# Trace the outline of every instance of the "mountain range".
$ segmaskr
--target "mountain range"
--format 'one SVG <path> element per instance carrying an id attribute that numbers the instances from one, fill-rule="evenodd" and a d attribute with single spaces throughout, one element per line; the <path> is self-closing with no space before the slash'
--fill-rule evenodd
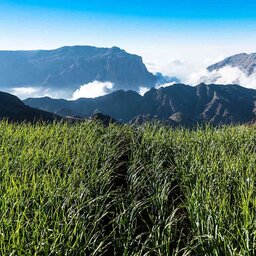
<path id="1" fill-rule="evenodd" d="M 194 87 L 180 83 L 176 77 L 166 77 L 159 73 L 153 74 L 148 71 L 141 57 L 127 52 L 117 47 L 107 48 L 99 48 L 91 46 L 68 46 L 53 50 L 17 51 L 0 51 L 0 89 L 9 91 L 14 88 L 22 89 L 37 88 L 47 90 L 59 91 L 68 99 L 83 85 L 95 81 L 112 83 L 114 87 L 107 95 L 95 98 L 81 98 L 77 100 L 53 99 L 48 97 L 27 99 L 22 102 L 16 97 L 6 93 L 0 93 L 0 119 L 6 117 L 13 121 L 52 120 L 61 117 L 89 118 L 96 113 L 102 113 L 112 117 L 119 122 L 140 124 L 146 121 L 159 120 L 174 126 L 179 125 L 190 126 L 206 122 L 216 125 L 223 124 L 233 124 L 254 122 L 256 113 L 256 90 L 248 89 L 234 84 L 222 85 L 202 83 Z M 249 76 L 256 73 L 256 54 L 248 54 L 242 53 L 227 58 L 222 61 L 212 65 L 207 68 L 209 72 L 220 70 L 225 67 L 236 67 Z M 138 93 L 141 87 L 152 88 L 142 96 Z M 159 88 L 159 84 L 177 82 L 171 86 Z M 154 88 L 157 84 L 159 89 Z"/>
<path id="2" fill-rule="evenodd" d="M 120 90 L 101 97 L 87 99 L 83 98 L 73 101 L 61 99 L 52 99 L 48 97 L 40 98 L 31 98 L 24 101 L 26 105 L 63 116 L 78 116 L 87 118 L 98 112 L 108 115 L 119 121 L 126 123 L 142 122 L 144 120 L 156 119 L 162 121 L 169 122 L 173 125 L 182 125 L 189 126 L 206 122 L 214 125 L 248 123 L 255 121 L 256 115 L 256 90 L 244 88 L 238 85 L 221 85 L 211 84 L 207 85 L 202 83 L 194 87 L 183 84 L 176 84 L 168 87 L 164 87 L 157 89 L 153 88 L 142 96 L 134 91 L 126 91 Z"/>
<path id="3" fill-rule="evenodd" d="M 159 78 L 148 71 L 141 57 L 127 52 L 117 47 L 107 48 L 99 48 L 91 46 L 67 46 L 53 50 L 16 51 L 0 51 L 0 89 L 9 90 L 13 88 L 28 88 L 28 87 L 64 92 L 66 98 L 71 98 L 73 92 L 81 87 L 79 86 L 95 81 L 106 82 L 110 82 L 114 84 L 114 90 L 131 90 L 138 91 L 140 87 L 153 87 Z"/>

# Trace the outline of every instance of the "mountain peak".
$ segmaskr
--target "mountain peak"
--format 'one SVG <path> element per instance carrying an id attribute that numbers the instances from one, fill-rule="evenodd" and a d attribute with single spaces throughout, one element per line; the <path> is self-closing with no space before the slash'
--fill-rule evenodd
<path id="1" fill-rule="evenodd" d="M 114 46 L 110 48 L 112 51 L 121 51 L 125 52 L 126 51 L 116 46 Z"/>
<path id="2" fill-rule="evenodd" d="M 228 66 L 231 67 L 235 67 L 239 69 L 245 73 L 246 75 L 250 75 L 256 72 L 256 53 L 246 54 L 248 53 L 241 53 L 226 58 L 223 60 L 208 67 L 207 66 L 208 71 L 213 72 L 211 71 L 216 71 L 220 70 L 220 69 Z"/>

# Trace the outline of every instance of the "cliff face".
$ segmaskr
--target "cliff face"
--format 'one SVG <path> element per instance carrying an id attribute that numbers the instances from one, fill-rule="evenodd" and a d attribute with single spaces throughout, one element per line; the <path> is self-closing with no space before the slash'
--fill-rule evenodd
<path id="1" fill-rule="evenodd" d="M 64 47 L 54 50 L 22 51 L 0 51 L 0 88 L 23 87 L 33 86 L 54 89 L 64 89 L 72 92 L 80 87 L 80 86 L 96 80 L 103 82 L 109 81 L 115 84 L 115 90 L 122 89 L 126 90 L 131 89 L 137 91 L 142 86 L 152 87 L 155 83 L 156 79 L 146 68 L 140 56 L 130 54 L 116 47 L 110 48 L 99 48 L 88 46 L 74 46 L 72 47 Z"/>

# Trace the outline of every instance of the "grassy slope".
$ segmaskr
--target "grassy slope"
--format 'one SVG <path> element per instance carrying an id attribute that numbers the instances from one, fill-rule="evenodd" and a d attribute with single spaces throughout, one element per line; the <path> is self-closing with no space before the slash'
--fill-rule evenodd
<path id="1" fill-rule="evenodd" d="M 197 131 L 179 130 L 172 130 L 162 127 L 151 126 L 142 127 L 135 131 L 132 127 L 111 126 L 105 129 L 101 125 L 84 123 L 75 125 L 62 124 L 40 125 L 10 124 L 0 122 L 0 185 L 1 189 L 0 206 L 0 255 L 78 255 L 252 255 L 256 254 L 256 145 L 256 129 L 252 127 L 232 127 L 216 130 L 209 128 Z"/>

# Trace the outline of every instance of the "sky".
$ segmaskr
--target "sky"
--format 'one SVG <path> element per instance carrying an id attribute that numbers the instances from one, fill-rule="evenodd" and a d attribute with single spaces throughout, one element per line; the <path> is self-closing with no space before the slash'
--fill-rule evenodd
<path id="1" fill-rule="evenodd" d="M 46 0 L 0 0 L 0 50 L 35 49 L 52 49 L 67 45 L 92 45 L 102 47 L 108 47 L 117 46 L 124 49 L 128 52 L 140 55 L 151 72 L 159 71 L 169 75 L 182 75 L 189 71 L 196 71 L 228 56 L 242 52 L 256 52 L 256 0 L 144 0 Z"/>

